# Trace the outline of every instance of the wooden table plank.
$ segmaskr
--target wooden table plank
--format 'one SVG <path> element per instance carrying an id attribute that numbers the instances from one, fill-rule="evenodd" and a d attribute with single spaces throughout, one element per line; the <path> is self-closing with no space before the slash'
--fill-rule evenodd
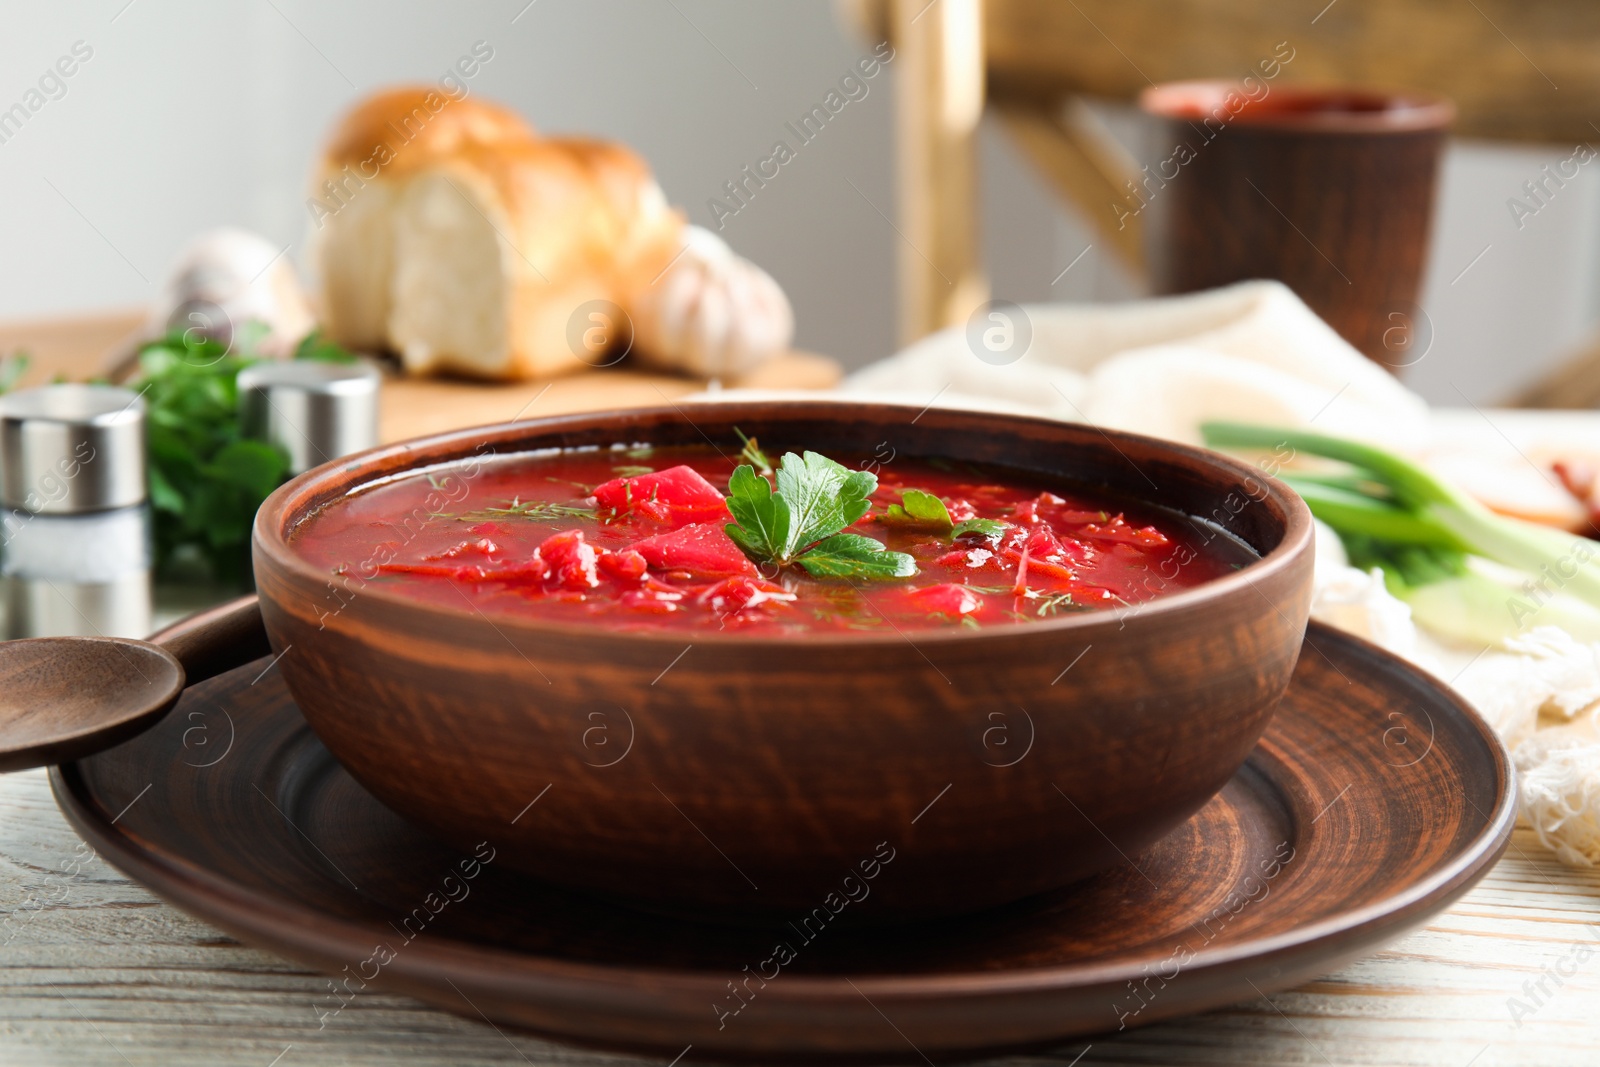
<path id="1" fill-rule="evenodd" d="M 145 319 L 143 310 L 120 310 L 73 317 L 0 323 L 0 357 L 24 351 L 29 357 L 28 371 L 18 382 L 18 388 L 43 384 L 60 374 L 76 379 L 104 373 L 103 358 L 130 340 L 135 329 Z"/>
<path id="2" fill-rule="evenodd" d="M 328 980 L 248 947 L 166 905 L 97 858 L 81 844 L 54 805 L 43 770 L 0 776 L 0 1062 L 12 1067 L 74 1063 L 180 1066 L 224 1063 L 300 1065 L 629 1064 L 650 1062 L 561 1046 L 437 1011 L 402 997 L 363 993 L 322 1026 L 316 1008 L 327 1004 Z M 1432 924 L 1388 949 L 1298 989 L 1212 1013 L 1083 1041 L 1005 1062 L 1063 1067 L 1088 1046 L 1078 1065 L 1145 1064 L 1274 1067 L 1286 1064 L 1351 1064 L 1576 1067 L 1600 1061 L 1600 872 L 1566 869 L 1520 831 L 1516 846 L 1476 889 Z M 1532 1012 L 1516 1026 L 1507 1004 L 1515 996 Z M 1522 987 L 1542 977 L 1547 987 L 1537 1006 Z"/>

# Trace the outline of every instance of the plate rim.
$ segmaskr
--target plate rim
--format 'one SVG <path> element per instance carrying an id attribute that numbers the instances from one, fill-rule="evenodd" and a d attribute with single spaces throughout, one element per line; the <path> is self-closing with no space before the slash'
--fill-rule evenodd
<path id="1" fill-rule="evenodd" d="M 1378 675 L 1399 672 L 1429 689 L 1463 719 L 1489 755 L 1497 779 L 1494 803 L 1487 812 L 1472 802 L 1483 823 L 1477 832 L 1445 865 L 1398 892 L 1286 932 L 1198 950 L 1184 966 L 1184 972 L 1215 973 L 1247 961 L 1294 957 L 1329 942 L 1328 961 L 1347 958 L 1443 909 L 1468 890 L 1507 850 L 1516 821 L 1516 772 L 1509 753 L 1487 722 L 1445 681 L 1363 639 L 1312 620 L 1306 633 L 1376 663 Z M 91 799 L 78 762 L 50 768 L 51 791 L 69 822 L 105 859 L 173 905 L 254 944 L 270 941 L 265 950 L 303 962 L 360 961 L 377 929 L 298 906 L 279 895 L 263 893 L 170 854 L 113 825 L 109 813 Z M 722 994 L 726 974 L 639 964 L 596 963 L 444 939 L 410 945 L 383 968 L 389 985 L 433 988 L 440 976 L 481 988 L 486 957 L 496 962 L 491 981 L 499 989 L 583 985 L 606 1000 L 609 1008 L 626 1010 L 639 993 L 668 986 L 676 992 Z M 889 1001 L 963 999 L 1085 990 L 1138 978 L 1158 954 L 1121 955 L 1113 960 L 917 975 L 870 972 L 827 975 L 789 975 L 762 996 L 800 1006 L 845 998 L 859 1002 L 864 992 Z M 182 623 L 161 636 L 178 634 Z"/>

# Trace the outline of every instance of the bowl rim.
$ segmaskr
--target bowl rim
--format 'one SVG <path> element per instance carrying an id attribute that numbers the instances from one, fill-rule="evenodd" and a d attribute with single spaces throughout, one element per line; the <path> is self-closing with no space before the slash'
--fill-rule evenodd
<path id="1" fill-rule="evenodd" d="M 1293 567 L 1314 549 L 1314 528 L 1309 508 L 1286 484 L 1253 465 L 1208 449 L 1082 422 L 960 408 L 939 408 L 940 415 L 1000 419 L 1024 431 L 1029 425 L 1056 431 L 1075 428 L 1100 437 L 1126 459 L 1122 445 L 1165 451 L 1197 462 L 1215 472 L 1260 482 L 1285 518 L 1279 543 L 1237 571 L 1137 604 L 975 629 L 953 626 L 904 632 L 893 626 L 882 632 L 820 630 L 782 633 L 660 628 L 619 629 L 601 624 L 531 616 L 491 615 L 474 605 L 452 606 L 426 602 L 369 581 L 350 601 L 369 598 L 399 612 L 419 612 L 470 625 L 483 622 L 533 638 L 556 636 L 655 644 L 771 649 L 800 644 L 820 648 L 942 645 L 1014 639 L 1025 635 L 1086 634 L 1108 627 L 1120 629 L 1135 618 L 1163 619 L 1222 597 L 1256 591 L 1267 608 L 1281 612 L 1257 587 Z M 851 399 L 807 398 L 706 401 L 569 413 L 490 424 L 412 438 L 344 456 L 297 475 L 273 492 L 258 510 L 252 526 L 253 570 L 259 570 L 263 555 L 273 565 L 315 586 L 330 581 L 331 576 L 292 549 L 285 532 L 286 521 L 307 501 L 363 465 L 420 452 L 458 452 L 452 460 L 427 460 L 398 465 L 388 476 L 462 459 L 478 445 L 594 427 L 609 420 L 678 417 L 699 428 L 685 408 L 724 420 L 730 412 L 751 412 L 737 417 L 750 421 L 763 414 L 793 418 L 807 409 L 866 409 L 889 416 L 923 417 L 929 408 Z M 504 460 L 518 453 L 495 455 Z"/>

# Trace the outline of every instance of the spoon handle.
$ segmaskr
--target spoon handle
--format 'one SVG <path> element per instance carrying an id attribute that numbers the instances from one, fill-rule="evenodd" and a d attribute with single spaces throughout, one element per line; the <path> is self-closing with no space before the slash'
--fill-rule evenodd
<path id="1" fill-rule="evenodd" d="M 222 605 L 188 617 L 151 636 L 150 641 L 163 647 L 180 661 L 184 668 L 187 684 L 191 685 L 272 653 L 261 618 L 257 594 L 252 593 Z"/>
<path id="2" fill-rule="evenodd" d="M 180 698 L 184 688 L 271 653 L 255 596 L 250 595 L 179 622 L 156 635 L 152 642 L 115 638 L 56 637 L 0 642 L 0 773 L 74 761 L 117 745 L 155 724 Z"/>

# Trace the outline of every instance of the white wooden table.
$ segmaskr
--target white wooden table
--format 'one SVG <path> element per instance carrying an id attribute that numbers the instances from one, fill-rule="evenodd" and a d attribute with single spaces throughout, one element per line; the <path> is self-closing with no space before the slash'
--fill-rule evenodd
<path id="1" fill-rule="evenodd" d="M 0 776 L 0 1064 L 15 1067 L 74 1064 L 185 1065 L 241 1064 L 256 1067 L 646 1062 L 563 1046 L 444 1013 L 401 997 L 365 993 L 322 1028 L 315 1008 L 327 997 L 327 979 L 245 946 L 165 904 L 86 850 L 55 807 L 44 771 Z M 1067 1043 L 1050 1053 L 1014 1058 L 1010 1063 L 1220 1065 L 1348 1064 L 1559 1067 L 1600 1064 L 1600 872 L 1564 868 L 1521 831 L 1509 852 L 1484 882 L 1434 923 L 1376 955 L 1299 989 L 1218 1011 L 1112 1036 Z M 1537 1005 L 1523 987 L 1542 978 L 1546 993 Z M 1510 998 L 1523 1002 L 1531 1013 L 1513 1020 Z"/>

